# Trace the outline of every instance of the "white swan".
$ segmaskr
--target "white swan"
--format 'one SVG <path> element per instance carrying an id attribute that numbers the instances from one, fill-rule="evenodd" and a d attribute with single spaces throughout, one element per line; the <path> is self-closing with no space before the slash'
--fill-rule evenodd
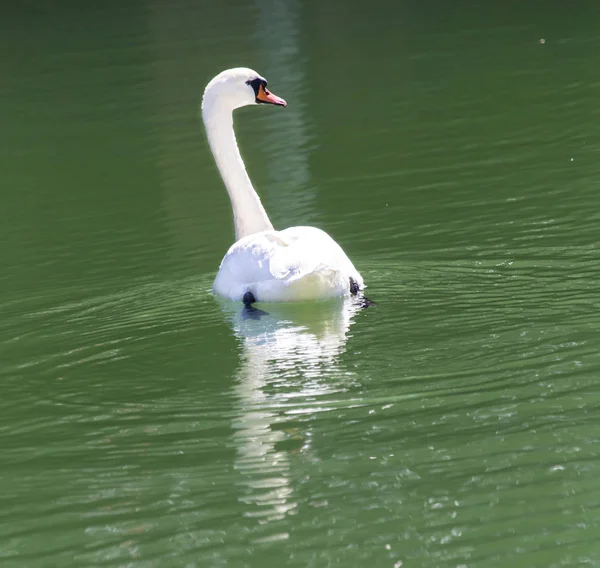
<path id="1" fill-rule="evenodd" d="M 248 177 L 234 134 L 232 112 L 242 106 L 266 103 L 285 107 L 287 102 L 268 91 L 266 80 L 253 70 L 246 68 L 234 68 L 222 72 L 211 80 L 205 90 L 202 103 L 202 116 L 211 150 L 229 195 L 233 210 L 236 240 L 223 258 L 213 286 L 213 293 L 235 301 L 242 301 L 248 306 L 254 302 L 274 302 L 312 300 L 357 294 L 364 286 L 363 279 L 339 245 L 325 232 L 317 228 L 300 226 L 278 231 L 274 230 L 265 210 Z"/>

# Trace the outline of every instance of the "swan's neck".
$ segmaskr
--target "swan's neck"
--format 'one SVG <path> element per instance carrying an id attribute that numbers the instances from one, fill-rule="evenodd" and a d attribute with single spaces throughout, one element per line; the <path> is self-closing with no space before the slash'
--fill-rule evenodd
<path id="1" fill-rule="evenodd" d="M 229 195 L 233 211 L 236 240 L 250 234 L 273 229 L 272 225 L 258 195 L 254 189 L 245 168 L 236 140 L 233 127 L 232 111 L 213 105 L 203 108 L 202 114 L 209 144 L 220 173 Z"/>

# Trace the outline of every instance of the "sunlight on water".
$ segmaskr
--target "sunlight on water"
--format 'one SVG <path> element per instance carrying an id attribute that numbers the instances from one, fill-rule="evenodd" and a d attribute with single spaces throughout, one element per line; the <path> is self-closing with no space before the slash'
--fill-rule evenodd
<path id="1" fill-rule="evenodd" d="M 598 38 L 594 8 L 558 5 L 451 4 L 350 3 L 341 10 L 325 2 L 290 0 L 200 4 L 178 1 L 31 11 L 15 4 L 0 23 L 7 67 L 2 123 L 9 142 L 0 157 L 5 191 L 0 216 L 0 251 L 1 451 L 0 563 L 2 567 L 307 566 L 559 567 L 600 564 L 599 430 L 599 293 Z M 243 306 L 214 299 L 210 291 L 219 263 L 233 239 L 231 207 L 207 146 L 198 112 L 203 87 L 218 71 L 237 65 L 253 66 L 289 104 L 286 109 L 250 108 L 235 114 L 236 135 L 253 182 L 276 228 L 310 223 L 326 230 L 340 243 L 365 278 L 374 307 L 360 310 L 350 301 L 256 306 L 268 315 L 244 318 Z"/>

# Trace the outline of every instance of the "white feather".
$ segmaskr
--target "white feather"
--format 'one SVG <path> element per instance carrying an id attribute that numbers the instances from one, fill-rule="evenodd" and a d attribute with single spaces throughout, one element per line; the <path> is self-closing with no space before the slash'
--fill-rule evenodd
<path id="1" fill-rule="evenodd" d="M 216 294 L 234 300 L 241 300 L 246 292 L 252 292 L 257 301 L 270 302 L 312 300 L 349 295 L 351 277 L 362 289 L 363 279 L 338 244 L 325 231 L 312 227 L 294 227 L 281 231 L 265 231 L 244 237 L 231 246 L 223 260 L 212 289 Z"/>
<path id="2" fill-rule="evenodd" d="M 229 250 L 223 260 L 213 286 L 214 293 L 233 300 L 241 300 L 247 292 L 251 292 L 257 301 L 270 302 L 313 300 L 350 295 L 351 279 L 362 289 L 363 279 L 339 245 L 324 231 L 311 227 L 294 227 L 279 231 L 274 230 L 263 206 L 249 179 L 238 148 L 233 129 L 232 113 L 235 108 L 254 103 L 256 95 L 252 83 L 263 79 L 254 71 L 242 67 L 222 72 L 209 83 L 203 97 L 202 114 L 212 152 L 231 200 L 237 241 Z M 286 106 L 284 100 L 269 94 L 279 105 Z"/>

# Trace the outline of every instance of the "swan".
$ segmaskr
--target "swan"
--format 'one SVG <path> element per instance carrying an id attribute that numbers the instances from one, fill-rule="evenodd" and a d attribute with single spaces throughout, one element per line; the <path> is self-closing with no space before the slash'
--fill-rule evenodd
<path id="1" fill-rule="evenodd" d="M 217 74 L 206 86 L 202 100 L 201 111 L 209 145 L 232 204 L 236 241 L 225 254 L 213 285 L 213 293 L 230 300 L 241 301 L 249 308 L 254 302 L 281 302 L 315 300 L 358 294 L 364 287 L 363 279 L 341 247 L 323 230 L 306 226 L 291 227 L 280 231 L 275 230 L 249 178 L 237 144 L 233 127 L 233 110 L 247 105 L 264 104 L 287 107 L 286 101 L 267 90 L 267 80 L 250 68 L 232 68 Z"/>

